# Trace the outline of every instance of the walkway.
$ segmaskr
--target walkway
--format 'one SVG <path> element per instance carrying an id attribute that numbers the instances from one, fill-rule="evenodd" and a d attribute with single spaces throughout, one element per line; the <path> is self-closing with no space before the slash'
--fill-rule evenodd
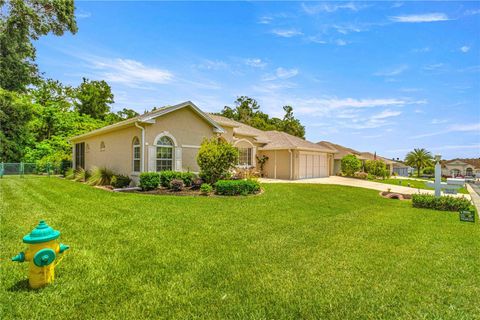
<path id="1" fill-rule="evenodd" d="M 365 180 L 349 178 L 334 176 L 322 178 L 317 178 L 297 180 L 291 180 L 269 179 L 264 178 L 260 179 L 261 182 L 266 183 L 292 183 L 315 184 L 325 184 L 340 185 L 357 187 L 371 189 L 381 191 L 387 191 L 388 188 L 392 192 L 406 194 L 412 194 L 423 193 L 434 194 L 434 190 L 419 189 L 407 187 L 381 183 Z M 458 194 L 456 195 L 450 195 L 453 196 L 460 197 L 464 197 L 468 199 L 471 199 L 469 195 L 465 194 Z"/>
<path id="2" fill-rule="evenodd" d="M 471 199 L 475 206 L 476 207 L 479 218 L 480 220 L 480 186 L 476 184 L 472 183 L 467 183 L 467 190 L 469 191 L 471 198 Z"/>

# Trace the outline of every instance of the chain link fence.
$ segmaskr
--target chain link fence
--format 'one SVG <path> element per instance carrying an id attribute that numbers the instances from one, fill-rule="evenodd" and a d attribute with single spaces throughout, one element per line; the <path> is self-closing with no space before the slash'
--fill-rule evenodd
<path id="1" fill-rule="evenodd" d="M 65 171 L 72 167 L 71 161 L 64 160 L 58 165 L 47 163 L 48 164 L 26 163 L 22 162 L 18 163 L 0 163 L 0 179 L 5 175 L 18 175 L 22 177 L 25 175 L 56 175 L 65 174 Z"/>

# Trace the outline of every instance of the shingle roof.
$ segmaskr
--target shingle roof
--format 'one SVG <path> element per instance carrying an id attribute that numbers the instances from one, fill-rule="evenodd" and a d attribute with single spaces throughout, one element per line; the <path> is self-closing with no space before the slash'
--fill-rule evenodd
<path id="1" fill-rule="evenodd" d="M 335 153 L 336 150 L 327 146 L 322 146 L 284 132 L 274 131 L 263 131 L 242 123 L 228 118 L 214 114 L 208 114 L 211 118 L 221 125 L 235 128 L 234 129 L 234 134 L 243 135 L 255 137 L 255 140 L 260 143 L 266 143 L 260 148 L 264 150 L 287 149 L 303 149 L 316 150 L 326 152 Z"/>
<path id="2" fill-rule="evenodd" d="M 480 169 L 480 158 L 455 158 L 457 159 L 447 160 L 443 160 L 441 161 L 442 167 L 445 167 L 445 164 L 448 164 L 454 161 L 460 161 L 468 164 L 472 166 L 476 169 Z"/>
<path id="3" fill-rule="evenodd" d="M 316 144 L 323 146 L 328 147 L 329 147 L 338 151 L 339 152 L 335 154 L 335 159 L 340 159 L 347 155 L 352 154 L 356 155 L 359 159 L 363 160 L 367 159 L 361 156 L 361 152 L 350 148 L 345 147 L 341 145 L 326 141 L 321 141 Z"/>

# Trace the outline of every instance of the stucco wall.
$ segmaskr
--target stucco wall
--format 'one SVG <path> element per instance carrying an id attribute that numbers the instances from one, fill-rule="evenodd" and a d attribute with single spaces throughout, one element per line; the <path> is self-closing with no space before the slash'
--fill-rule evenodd
<path id="1" fill-rule="evenodd" d="M 258 151 L 258 154 L 267 156 L 270 159 L 265 163 L 264 170 L 264 174 L 266 178 L 290 179 L 290 153 L 286 150 L 278 150 L 274 151 Z M 276 177 L 275 174 L 275 162 L 277 167 L 276 170 Z"/>
<path id="2" fill-rule="evenodd" d="M 140 129 L 133 127 L 126 128 L 81 140 L 75 141 L 74 144 L 76 143 L 85 142 L 85 169 L 90 170 L 93 166 L 109 168 L 120 174 L 130 175 L 132 171 L 133 153 L 132 141 L 136 135 L 140 140 L 141 134 Z M 106 148 L 102 151 L 100 147 L 102 140 Z"/>

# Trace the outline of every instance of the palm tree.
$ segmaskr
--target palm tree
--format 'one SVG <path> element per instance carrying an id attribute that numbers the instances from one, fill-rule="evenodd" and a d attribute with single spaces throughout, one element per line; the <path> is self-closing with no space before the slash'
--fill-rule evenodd
<path id="1" fill-rule="evenodd" d="M 418 177 L 420 177 L 420 173 L 422 168 L 427 167 L 432 165 L 433 156 L 430 152 L 423 148 L 415 148 L 415 149 L 407 154 L 405 158 L 405 163 L 413 167 L 416 167 L 417 171 Z"/>

